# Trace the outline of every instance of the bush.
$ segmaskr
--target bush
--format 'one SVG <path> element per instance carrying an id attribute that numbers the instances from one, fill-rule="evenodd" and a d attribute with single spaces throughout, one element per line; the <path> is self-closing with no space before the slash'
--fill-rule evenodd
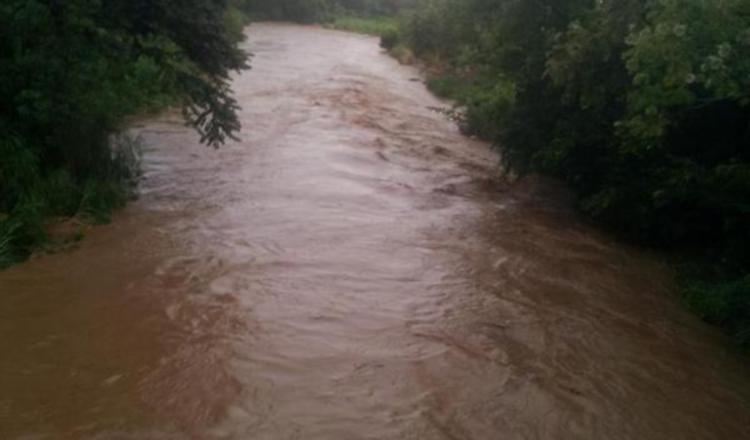
<path id="1" fill-rule="evenodd" d="M 739 344 L 746 347 L 750 347 L 750 275 L 740 279 L 713 283 L 699 282 L 690 282 L 684 287 L 685 297 L 688 306 L 708 322 L 721 326 L 729 332 Z"/>
<path id="2" fill-rule="evenodd" d="M 267 20 L 283 20 L 304 23 L 327 23 L 342 17 L 373 18 L 380 18 L 392 16 L 401 8 L 412 4 L 414 0 L 237 0 L 242 10 L 254 19 Z M 376 32 L 365 32 L 375 35 L 380 35 Z"/>
<path id="3" fill-rule="evenodd" d="M 47 218 L 81 215 L 105 221 L 112 209 L 122 205 L 134 175 L 130 159 L 119 150 L 113 151 L 111 134 L 120 131 L 127 115 L 162 108 L 166 105 L 181 104 L 188 118 L 206 143 L 217 146 L 240 128 L 236 114 L 237 107 L 229 87 L 229 71 L 246 68 L 246 56 L 237 46 L 242 18 L 224 2 L 158 0 L 150 2 L 69 0 L 64 2 L 46 2 L 38 0 L 9 0 L 0 4 L 0 173 L 0 266 L 24 257 L 45 240 L 43 224 Z"/>
<path id="4" fill-rule="evenodd" d="M 412 50 L 407 46 L 403 44 L 399 43 L 391 49 L 389 51 L 392 57 L 399 61 L 399 63 L 406 65 L 411 65 L 417 60 Z"/>
<path id="5" fill-rule="evenodd" d="M 395 20 L 383 17 L 377 17 L 365 18 L 344 16 L 334 19 L 329 25 L 331 28 L 356 32 L 376 36 L 380 36 L 397 31 L 397 24 Z"/>
<path id="6" fill-rule="evenodd" d="M 740 299 L 746 290 L 745 277 L 750 271 L 750 103 L 750 19 L 746 1 L 698 2 L 687 0 L 552 1 L 420 0 L 415 10 L 403 15 L 402 38 L 420 57 L 438 62 L 442 72 L 430 81 L 431 88 L 463 105 L 469 130 L 490 139 L 501 148 L 505 167 L 516 173 L 540 172 L 563 179 L 578 193 L 582 210 L 625 238 L 682 254 L 699 261 L 712 260 L 719 277 L 693 277 L 688 294 L 691 303 L 708 305 L 707 319 L 733 329 L 750 318 L 750 312 Z"/>
<path id="7" fill-rule="evenodd" d="M 401 42 L 401 37 L 398 29 L 394 27 L 394 28 L 386 30 L 380 33 L 381 38 L 380 45 L 383 48 L 387 50 L 391 50 L 397 45 Z"/>

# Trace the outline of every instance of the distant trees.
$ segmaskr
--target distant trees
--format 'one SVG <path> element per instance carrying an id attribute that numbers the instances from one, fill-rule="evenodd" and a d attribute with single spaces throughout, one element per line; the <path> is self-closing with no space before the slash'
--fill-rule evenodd
<path id="1" fill-rule="evenodd" d="M 239 34 L 227 28 L 230 5 L 224 0 L 5 0 L 0 5 L 0 265 L 25 254 L 31 245 L 45 238 L 40 226 L 44 217 L 73 215 L 77 212 L 90 211 L 103 215 L 122 199 L 121 181 L 124 172 L 109 148 L 108 136 L 120 127 L 124 117 L 145 109 L 177 104 L 182 106 L 189 121 L 201 134 L 206 143 L 217 145 L 238 130 L 237 105 L 231 95 L 228 72 L 246 68 L 246 56 L 236 45 Z"/>
<path id="2" fill-rule="evenodd" d="M 580 206 L 588 214 L 627 237 L 704 259 L 712 264 L 691 268 L 688 298 L 708 320 L 727 326 L 742 342 L 750 343 L 750 3 L 746 0 L 708 1 L 674 0 L 419 0 L 416 9 L 404 16 L 398 37 L 420 55 L 443 67 L 442 73 L 430 80 L 435 89 L 454 97 L 465 107 L 470 130 L 496 141 L 508 169 L 517 173 L 540 172 L 564 179 L 580 196 Z"/>
<path id="3" fill-rule="evenodd" d="M 384 15 L 396 13 L 403 3 L 407 3 L 411 0 L 241 0 L 244 8 L 253 18 L 275 20 L 287 20 L 307 23 L 327 21 L 341 15 L 350 14 L 375 15 Z"/>

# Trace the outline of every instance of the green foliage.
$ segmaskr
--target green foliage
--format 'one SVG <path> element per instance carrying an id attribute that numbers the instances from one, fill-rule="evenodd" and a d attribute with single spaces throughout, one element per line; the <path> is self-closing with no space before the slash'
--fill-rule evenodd
<path id="1" fill-rule="evenodd" d="M 113 146 L 111 134 L 121 129 L 127 116 L 179 103 L 185 110 L 185 114 L 207 144 L 217 146 L 240 128 L 229 84 L 229 72 L 246 68 L 246 55 L 237 47 L 244 18 L 225 1 L 185 0 L 128 1 L 122 0 L 70 0 L 66 1 L 8 0 L 0 4 L 0 180 L 0 266 L 22 258 L 45 238 L 42 225 L 46 218 L 84 215 L 100 221 L 125 200 L 133 174 L 130 163 Z"/>
<path id="2" fill-rule="evenodd" d="M 0 222 L 0 269 L 7 267 L 18 261 L 18 257 L 15 255 L 13 247 L 15 240 L 15 231 L 5 219 Z"/>
<path id="3" fill-rule="evenodd" d="M 379 17 L 363 18 L 357 17 L 346 16 L 335 18 L 329 25 L 330 28 L 344 30 L 377 36 L 383 36 L 397 32 L 398 24 L 394 19 L 385 17 Z"/>
<path id="4" fill-rule="evenodd" d="M 471 89 L 469 80 L 458 75 L 453 72 L 449 72 L 437 75 L 431 75 L 427 80 L 427 85 L 430 90 L 438 96 L 447 99 L 464 101 L 469 93 L 470 88 Z"/>
<path id="5" fill-rule="evenodd" d="M 245 0 L 243 8 L 250 16 L 257 20 L 285 20 L 303 23 L 312 23 L 328 21 L 333 16 L 336 4 L 328 0 Z"/>
<path id="6" fill-rule="evenodd" d="M 721 326 L 729 332 L 741 346 L 750 347 L 750 275 L 740 279 L 715 283 L 699 282 L 688 283 L 684 288 L 685 299 L 689 307 L 707 321 L 713 324 Z"/>
<path id="7" fill-rule="evenodd" d="M 224 14 L 224 26 L 230 39 L 235 42 L 241 42 L 245 39 L 244 31 L 246 27 L 250 22 L 250 17 L 242 10 L 242 0 L 231 0 Z"/>
<path id="8" fill-rule="evenodd" d="M 397 22 L 394 27 L 382 30 L 379 34 L 381 38 L 380 46 L 385 49 L 390 50 L 394 49 L 399 43 L 401 39 L 401 36 L 399 30 Z"/>
<path id="9" fill-rule="evenodd" d="M 465 45 L 471 40 L 468 36 L 472 29 L 468 12 L 468 4 L 460 0 L 424 0 L 419 2 L 416 10 L 406 12 L 403 19 L 404 25 L 402 31 L 402 37 L 414 51 L 417 56 L 424 57 L 428 55 L 440 54 L 451 55 L 456 54 L 461 46 Z"/>
<path id="10" fill-rule="evenodd" d="M 750 56 L 750 7 L 747 0 L 713 2 L 692 0 L 537 0 L 419 0 L 414 10 L 403 14 L 399 39 L 436 68 L 437 76 L 429 81 L 432 89 L 459 102 L 470 130 L 492 140 L 501 148 L 505 167 L 518 173 L 540 172 L 561 178 L 579 194 L 582 210 L 625 237 L 711 262 L 722 276 L 694 277 L 687 294 L 694 308 L 705 309 L 704 317 L 737 333 L 747 331 L 750 320 L 746 276 L 750 271 Z"/>
<path id="11" fill-rule="evenodd" d="M 242 9 L 254 19 L 263 20 L 285 20 L 303 23 L 327 23 L 343 17 L 378 17 L 393 16 L 402 6 L 410 4 L 413 0 L 237 0 L 242 2 Z M 370 34 L 380 35 L 371 28 L 369 23 L 362 23 L 348 22 L 358 28 L 340 27 L 343 29 L 359 31 L 363 28 L 368 28 Z"/>

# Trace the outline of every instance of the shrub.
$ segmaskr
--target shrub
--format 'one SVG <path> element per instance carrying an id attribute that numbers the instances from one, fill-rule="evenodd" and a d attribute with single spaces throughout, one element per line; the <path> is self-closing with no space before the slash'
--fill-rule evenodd
<path id="1" fill-rule="evenodd" d="M 158 0 L 150 2 L 69 0 L 64 2 L 46 2 L 38 0 L 9 0 L 0 4 L 0 173 L 0 265 L 23 257 L 46 239 L 42 225 L 50 217 L 83 215 L 103 221 L 114 208 L 122 204 L 134 175 L 128 157 L 112 150 L 111 134 L 121 130 L 127 116 L 176 104 L 182 105 L 188 118 L 206 143 L 217 146 L 240 128 L 236 114 L 237 107 L 229 87 L 229 71 L 246 68 L 246 56 L 237 46 L 241 18 L 224 2 Z"/>
<path id="2" fill-rule="evenodd" d="M 690 282 L 684 287 L 685 297 L 688 306 L 708 322 L 724 327 L 735 339 L 742 346 L 750 347 L 750 275 L 741 279 L 713 283 L 701 282 Z"/>
<path id="3" fill-rule="evenodd" d="M 456 100 L 463 106 L 470 131 L 489 138 L 501 148 L 505 168 L 516 173 L 540 172 L 563 179 L 577 192 L 582 210 L 625 238 L 678 253 L 700 261 L 711 260 L 720 276 L 704 278 L 695 274 L 687 291 L 690 302 L 711 311 L 705 317 L 734 331 L 750 318 L 750 312 L 743 301 L 750 264 L 750 125 L 750 18 L 746 1 L 698 2 L 687 0 L 522 1 L 506 0 L 420 0 L 415 10 L 404 15 L 401 32 L 404 40 L 421 58 L 437 60 L 444 71 L 429 83 L 433 89 Z"/>
<path id="4" fill-rule="evenodd" d="M 386 30 L 381 33 L 381 37 L 380 46 L 387 50 L 392 50 L 395 46 L 401 42 L 401 37 L 399 32 L 397 28 L 392 28 Z"/>

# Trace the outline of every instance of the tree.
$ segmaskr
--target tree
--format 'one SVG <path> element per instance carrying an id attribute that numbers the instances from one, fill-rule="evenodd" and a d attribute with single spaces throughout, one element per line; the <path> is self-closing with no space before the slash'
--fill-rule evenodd
<path id="1" fill-rule="evenodd" d="M 506 169 L 519 174 L 537 172 L 561 178 L 577 192 L 582 210 L 628 239 L 710 262 L 691 272 L 690 300 L 708 320 L 722 324 L 750 346 L 750 292 L 747 281 L 750 270 L 750 43 L 750 4 L 747 0 L 705 1 L 683 0 L 421 0 L 400 33 L 419 55 L 440 62 L 444 74 L 429 81 L 463 105 L 470 130 L 493 140 L 501 151 Z"/>
<path id="2" fill-rule="evenodd" d="M 0 4 L 0 196 L 0 266 L 5 255 L 24 255 L 30 245 L 44 238 L 39 224 L 45 216 L 72 215 L 83 210 L 103 214 L 123 200 L 122 179 L 125 173 L 110 149 L 109 136 L 121 127 L 125 117 L 144 109 L 180 103 L 189 121 L 199 132 L 204 142 L 217 147 L 240 128 L 229 83 L 230 71 L 247 68 L 247 58 L 227 28 L 225 20 L 229 5 L 225 0 L 7 0 Z"/>

